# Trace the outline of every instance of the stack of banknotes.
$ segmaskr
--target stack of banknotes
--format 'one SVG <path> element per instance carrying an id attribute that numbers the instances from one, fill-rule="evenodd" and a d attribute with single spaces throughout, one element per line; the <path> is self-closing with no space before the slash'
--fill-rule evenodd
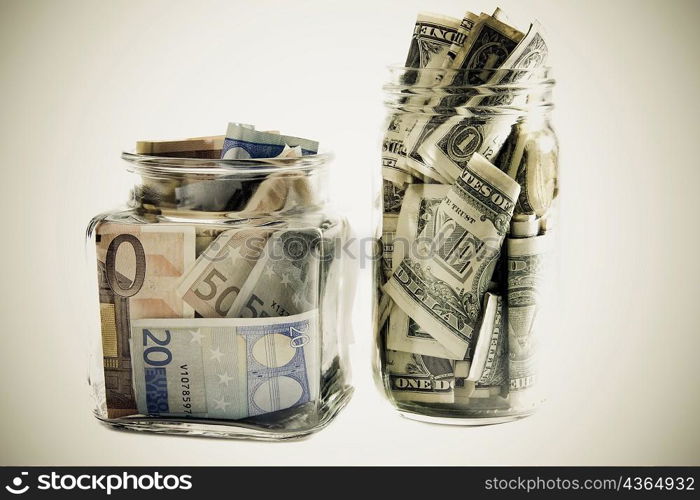
<path id="1" fill-rule="evenodd" d="M 107 418 L 141 415 L 183 418 L 240 419 L 318 403 L 322 365 L 334 356 L 323 343 L 323 309 L 332 316 L 332 302 L 325 288 L 334 263 L 324 258 L 333 229 L 322 220 L 285 219 L 283 224 L 236 225 L 181 223 L 158 219 L 146 224 L 138 208 L 100 220 L 95 229 Z M 281 210 L 295 197 L 308 195 L 303 177 L 272 173 L 253 185 L 234 178 L 172 183 L 154 178 L 147 201 L 156 205 L 174 198 L 177 204 L 200 210 L 227 210 L 234 205 L 251 218 Z M 317 142 L 255 129 L 250 125 L 231 123 L 225 136 L 158 142 L 138 142 L 137 152 L 147 156 L 213 159 L 290 158 L 317 153 Z"/>
<path id="2" fill-rule="evenodd" d="M 526 32 L 512 27 L 500 8 L 492 15 L 467 12 L 462 20 L 433 14 L 418 14 L 403 76 L 404 94 L 395 113 L 391 115 L 384 139 L 382 161 L 383 191 L 382 257 L 379 300 L 379 325 L 384 353 L 385 379 L 395 401 L 449 404 L 471 408 L 511 408 L 527 404 L 535 384 L 536 329 L 545 258 L 551 238 L 553 206 L 557 193 L 557 149 L 555 137 L 544 120 L 519 119 L 518 115 L 490 112 L 494 107 L 526 105 L 528 96 L 494 92 L 499 86 L 524 84 L 546 64 L 548 49 L 540 27 L 535 21 Z"/>

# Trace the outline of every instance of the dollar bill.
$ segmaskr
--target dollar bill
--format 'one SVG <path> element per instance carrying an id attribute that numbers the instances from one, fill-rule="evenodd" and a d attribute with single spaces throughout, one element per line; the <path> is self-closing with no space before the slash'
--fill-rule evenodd
<path id="1" fill-rule="evenodd" d="M 469 373 L 471 365 L 471 361 L 467 360 L 454 361 L 455 370 L 454 371 L 455 376 L 454 393 L 454 402 L 458 404 L 469 404 L 469 399 L 475 388 L 474 382 L 468 380 Z"/>
<path id="2" fill-rule="evenodd" d="M 459 54 L 463 51 L 465 43 L 467 42 L 469 35 L 478 21 L 479 23 L 480 17 L 472 12 L 467 11 L 462 20 L 458 29 L 460 36 L 456 40 L 456 42 L 451 45 L 443 64 L 444 68 L 450 69 L 455 67 L 455 60 Z"/>
<path id="3" fill-rule="evenodd" d="M 396 243 L 393 248 L 392 263 L 399 264 L 413 249 L 417 250 L 417 245 L 416 239 L 419 233 L 426 240 L 432 240 L 436 231 L 436 225 L 435 212 L 449 190 L 449 186 L 433 184 L 416 184 L 408 187 L 402 208 L 399 216 L 396 234 Z M 409 352 L 444 358 L 453 358 L 452 353 L 446 349 L 423 329 L 403 310 L 397 306 L 391 308 L 391 320 L 387 338 L 387 347 L 393 350 Z M 392 265 L 392 273 L 396 266 Z"/>
<path id="4" fill-rule="evenodd" d="M 522 33 L 483 13 L 476 21 L 471 13 L 466 14 L 463 26 L 470 28 L 463 47 L 450 50 L 450 69 L 454 69 L 449 81 L 442 84 L 458 88 L 464 86 L 474 86 L 484 84 L 493 74 L 491 70 L 499 67 L 511 53 L 523 37 Z M 431 147 L 423 146 L 438 128 L 461 122 L 461 116 L 438 115 L 421 117 L 415 124 L 406 140 L 406 162 L 409 167 L 432 177 L 443 179 L 445 183 L 452 183 L 457 176 L 448 177 L 442 172 L 449 172 L 448 167 L 442 167 L 436 163 L 439 159 L 433 151 L 432 142 L 427 144 Z M 452 109 L 466 104 L 475 91 L 467 92 L 462 91 L 456 95 L 450 95 L 440 98 L 432 104 L 438 109 Z M 453 137 L 452 153 L 475 144 L 474 129 L 470 129 L 467 134 L 461 134 L 457 142 Z M 476 69 L 483 70 L 477 73 Z"/>
<path id="5" fill-rule="evenodd" d="M 386 350 L 386 368 L 388 372 L 388 380 L 392 396 L 398 401 L 407 401 L 441 403 L 454 403 L 454 362 L 450 360 L 400 351 Z"/>
<path id="6" fill-rule="evenodd" d="M 512 154 L 508 159 L 508 163 L 501 168 L 505 167 L 508 174 L 520 184 L 522 188 L 515 210 L 519 214 L 534 214 L 542 217 L 550 207 L 558 191 L 558 146 L 553 131 L 547 127 L 537 127 L 537 131 L 532 129 L 524 122 L 514 127 L 516 135 Z"/>
<path id="7" fill-rule="evenodd" d="M 314 229 L 291 229 L 277 231 L 268 238 L 263 254 L 258 260 L 229 310 L 228 317 L 273 317 L 293 315 L 317 308 L 318 300 L 320 261 L 319 244 L 321 240 L 321 231 Z"/>
<path id="8" fill-rule="evenodd" d="M 508 137 L 517 115 L 470 114 L 465 112 L 463 116 L 453 116 L 410 136 L 408 142 L 416 153 L 408 155 L 408 164 L 413 167 L 416 162 L 422 161 L 430 163 L 442 177 L 451 182 L 456 178 L 474 153 L 478 153 L 489 159 L 495 158 Z M 462 63 L 466 69 L 484 69 L 484 71 L 467 71 L 456 77 L 466 79 L 465 84 L 474 85 L 512 85 L 532 77 L 532 71 L 545 63 L 548 51 L 538 23 L 533 24 L 525 37 L 520 33 L 487 16 L 486 20 L 477 24 L 465 48 Z M 465 103 L 458 103 L 468 109 L 524 104 L 525 96 L 511 93 L 499 93 L 493 96 L 474 95 Z M 499 40 L 498 52 L 502 57 L 490 56 L 488 66 L 479 66 L 483 51 L 494 37 Z"/>
<path id="9" fill-rule="evenodd" d="M 400 186 L 386 179 L 383 179 L 383 214 L 398 214 L 402 205 L 405 192 L 407 186 Z"/>
<path id="10" fill-rule="evenodd" d="M 208 318 L 225 317 L 261 254 L 272 230 L 261 228 L 251 228 L 249 229 L 231 229 L 220 234 L 197 259 L 177 287 L 177 294 L 203 317 Z"/>
<path id="11" fill-rule="evenodd" d="M 384 289 L 399 306 L 457 359 L 464 359 L 470 347 L 472 333 L 480 313 L 482 298 L 489 285 L 502 242 L 508 229 L 514 206 L 520 188 L 517 183 L 482 157 L 476 155 L 469 163 L 436 210 L 436 235 L 430 243 L 430 258 L 416 259 L 408 256 L 400 262 Z"/>
<path id="12" fill-rule="evenodd" d="M 505 326 L 504 302 L 501 296 L 490 293 L 486 293 L 485 300 L 484 318 L 477 340 L 472 361 L 467 379 L 475 383 L 475 389 L 486 387 L 498 387 L 507 385 L 508 381 L 507 364 L 507 332 Z"/>
<path id="13" fill-rule="evenodd" d="M 303 314 L 281 318 L 235 319 L 227 318 L 203 319 L 146 319 L 134 321 L 132 325 L 131 347 L 136 401 L 139 413 L 153 416 L 190 417 L 220 419 L 237 419 L 270 413 L 317 400 L 319 388 L 317 311 L 313 310 Z"/>
<path id="14" fill-rule="evenodd" d="M 448 53 L 453 46 L 460 46 L 464 43 L 465 35 L 460 29 L 460 19 L 424 13 L 420 13 L 416 22 L 405 66 L 418 69 L 441 68 L 445 66 Z M 401 112 L 393 115 L 390 120 L 383 140 L 382 167 L 383 177 L 399 185 L 410 183 L 414 183 L 412 172 L 406 166 L 405 161 L 406 151 L 404 140 L 415 124 L 415 115 Z M 414 72 L 406 71 L 403 83 L 419 87 L 433 84 L 436 77 L 425 72 Z M 419 100 L 419 97 L 406 97 L 406 99 Z"/>
<path id="15" fill-rule="evenodd" d="M 536 346 L 536 322 L 542 283 L 544 278 L 546 255 L 549 249 L 550 239 L 549 235 L 527 238 L 506 238 L 507 266 L 507 285 L 506 310 L 508 330 L 508 370 L 510 397 L 514 404 L 527 398 L 527 392 L 535 384 L 536 378 L 535 360 Z"/>
<path id="16" fill-rule="evenodd" d="M 292 147 L 299 146 L 303 155 L 317 154 L 318 150 L 318 142 L 307 139 L 260 131 L 250 129 L 235 123 L 229 123 L 222 149 L 222 159 L 272 158 L 277 157 L 285 150 L 285 146 Z"/>
<path id="17" fill-rule="evenodd" d="M 382 252 L 381 263 L 382 273 L 385 280 L 389 279 L 393 271 L 392 260 L 393 251 L 394 247 L 393 244 L 396 234 L 399 216 L 395 214 L 386 214 L 383 216 L 382 229 L 382 236 L 381 240 L 382 244 Z"/>
<path id="18" fill-rule="evenodd" d="M 132 386 L 131 355 L 129 347 L 130 322 L 142 318 L 183 318 L 192 317 L 194 311 L 174 291 L 176 284 L 195 259 L 195 229 L 188 226 L 122 224 L 103 221 L 96 229 L 96 248 L 100 305 L 100 312 L 107 409 L 108 418 L 116 418 L 137 413 Z"/>

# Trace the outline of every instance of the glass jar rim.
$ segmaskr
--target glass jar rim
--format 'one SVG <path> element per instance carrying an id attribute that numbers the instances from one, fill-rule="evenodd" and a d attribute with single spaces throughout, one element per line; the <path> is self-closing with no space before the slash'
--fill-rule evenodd
<path id="1" fill-rule="evenodd" d="M 173 175 L 218 176 L 262 176 L 275 173 L 286 172 L 312 171 L 324 168 L 334 157 L 333 152 L 325 151 L 311 155 L 306 155 L 296 158 L 259 158 L 237 159 L 215 159 L 159 156 L 141 154 L 125 151 L 120 154 L 122 159 L 129 163 L 127 170 L 146 176 Z"/>
<path id="2" fill-rule="evenodd" d="M 552 66 L 548 65 L 532 66 L 526 66 L 507 68 L 495 67 L 497 68 L 417 68 L 398 63 L 386 65 L 386 69 L 393 72 L 398 71 L 431 72 L 440 72 L 449 74 L 462 73 L 477 73 L 485 71 L 505 71 L 520 72 L 524 71 L 548 73 L 552 71 Z"/>
<path id="3" fill-rule="evenodd" d="M 551 76 L 552 67 L 547 65 L 532 67 L 494 68 L 473 68 L 469 69 L 459 68 L 416 68 L 396 64 L 385 66 L 390 75 L 390 81 L 383 86 L 385 91 L 408 87 L 417 88 L 435 88 L 435 85 L 418 85 L 401 81 L 400 77 L 407 74 L 418 75 L 425 79 L 427 74 L 433 76 L 437 81 L 441 81 L 447 77 L 451 77 L 481 74 L 487 73 L 500 75 L 519 74 L 525 72 L 530 74 L 529 78 L 519 79 L 514 82 L 499 82 L 489 83 L 488 80 L 478 84 L 468 84 L 466 78 L 456 79 L 461 83 L 457 85 L 446 85 L 441 87 L 460 88 L 491 87 L 496 88 L 516 88 L 551 87 L 555 85 L 557 81 Z"/>

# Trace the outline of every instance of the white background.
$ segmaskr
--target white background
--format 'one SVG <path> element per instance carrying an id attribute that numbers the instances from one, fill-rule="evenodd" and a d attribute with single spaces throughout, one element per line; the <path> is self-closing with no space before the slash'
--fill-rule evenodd
<path id="1" fill-rule="evenodd" d="M 348 408 L 325 430 L 304 441 L 276 444 L 146 435 L 110 431 L 93 420 L 86 382 L 86 315 L 95 313 L 93 290 L 83 286 L 94 266 L 83 261 L 83 231 L 90 217 L 125 200 L 128 190 L 118 153 L 142 138 L 170 138 L 223 133 L 228 121 L 248 122 L 294 135 L 313 137 L 335 152 L 333 199 L 351 220 L 358 235 L 370 234 L 372 198 L 371 179 L 379 167 L 385 65 L 404 60 L 417 11 L 428 10 L 460 17 L 465 9 L 492 11 L 497 2 L 432 0 L 260 1 L 0 2 L 0 87 L 3 238 L 1 248 L 0 463 L 11 464 L 700 464 L 700 440 L 696 424 L 700 401 L 696 363 L 700 347 L 697 306 L 699 269 L 696 191 L 700 180 L 697 162 L 698 72 L 698 2 L 505 0 L 500 3 L 516 22 L 538 17 L 548 29 L 557 86 L 554 120 L 562 146 L 562 211 L 560 293 L 561 330 L 550 332 L 554 349 L 548 404 L 536 416 L 506 425 L 475 428 L 442 427 L 404 420 L 394 413 L 373 386 L 370 371 L 369 273 L 361 271 L 354 323 L 356 342 L 352 349 L 356 393 Z"/>

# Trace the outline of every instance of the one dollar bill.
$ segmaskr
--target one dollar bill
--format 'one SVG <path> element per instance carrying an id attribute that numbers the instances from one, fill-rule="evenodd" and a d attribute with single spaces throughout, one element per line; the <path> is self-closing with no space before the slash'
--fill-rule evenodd
<path id="1" fill-rule="evenodd" d="M 401 261 L 384 289 L 399 306 L 457 359 L 464 359 L 470 347 L 472 332 L 479 317 L 483 296 L 489 285 L 504 237 L 507 231 L 520 188 L 517 183 L 483 158 L 476 155 L 448 192 L 435 213 L 438 220 L 435 237 L 430 246 L 429 258 L 416 259 L 409 256 Z"/>

